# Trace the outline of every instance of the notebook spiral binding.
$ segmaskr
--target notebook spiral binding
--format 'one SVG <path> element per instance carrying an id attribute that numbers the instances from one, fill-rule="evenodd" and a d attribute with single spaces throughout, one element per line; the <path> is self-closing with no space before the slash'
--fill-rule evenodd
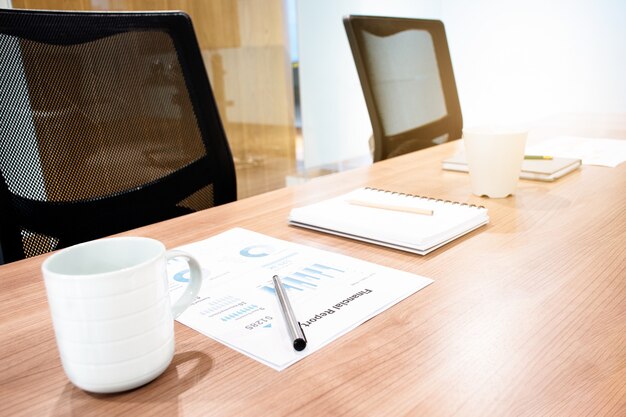
<path id="1" fill-rule="evenodd" d="M 425 200 L 445 203 L 449 203 L 468 207 L 481 209 L 485 209 L 485 207 L 481 205 L 470 204 L 449 200 L 438 199 L 430 197 L 413 194 L 399 192 L 371 187 L 366 187 L 364 188 L 373 191 L 410 197 L 413 198 L 417 198 Z"/>

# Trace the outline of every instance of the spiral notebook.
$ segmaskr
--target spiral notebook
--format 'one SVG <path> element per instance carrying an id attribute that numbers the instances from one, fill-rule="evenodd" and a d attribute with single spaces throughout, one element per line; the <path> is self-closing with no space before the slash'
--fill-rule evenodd
<path id="1" fill-rule="evenodd" d="M 487 211 L 484 207 L 367 187 L 358 189 L 340 196 L 309 205 L 292 209 L 289 216 L 289 224 L 333 234 L 424 255 L 473 230 L 488 223 L 489 219 Z"/>

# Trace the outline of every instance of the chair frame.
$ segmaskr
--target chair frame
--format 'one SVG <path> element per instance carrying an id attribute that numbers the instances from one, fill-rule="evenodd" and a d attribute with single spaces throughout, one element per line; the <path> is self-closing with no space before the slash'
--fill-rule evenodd
<path id="1" fill-rule="evenodd" d="M 424 137 L 424 147 L 433 146 L 428 141 L 448 133 L 448 140 L 461 139 L 463 123 L 460 104 L 443 22 L 436 20 L 374 16 L 349 15 L 342 18 L 362 88 L 373 131 L 374 143 L 373 157 L 375 162 L 388 158 L 392 152 L 406 140 Z M 395 135 L 385 136 L 381 118 L 372 89 L 365 50 L 363 32 L 367 32 L 379 36 L 389 36 L 403 31 L 416 29 L 428 31 L 432 37 L 447 111 L 447 115 L 441 119 L 413 129 Z"/>

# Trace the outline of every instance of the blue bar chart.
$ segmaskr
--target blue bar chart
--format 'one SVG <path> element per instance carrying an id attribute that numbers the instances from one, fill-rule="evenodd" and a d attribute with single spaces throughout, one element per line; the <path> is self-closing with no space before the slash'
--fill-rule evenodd
<path id="1" fill-rule="evenodd" d="M 233 320 L 237 320 L 260 310 L 265 310 L 254 303 L 249 303 L 232 296 L 228 295 L 209 299 L 208 303 L 204 303 L 204 308 L 198 311 L 201 315 L 213 318 L 218 318 L 223 322 L 227 322 Z"/>
<path id="2" fill-rule="evenodd" d="M 346 273 L 346 271 L 326 265 L 318 263 L 314 263 L 308 266 L 300 268 L 298 270 L 280 276 L 284 286 L 287 291 L 295 293 L 316 290 L 323 286 L 326 280 L 333 280 L 340 279 L 342 275 Z M 270 293 L 274 296 L 275 290 L 271 280 L 258 287 L 263 291 Z"/>

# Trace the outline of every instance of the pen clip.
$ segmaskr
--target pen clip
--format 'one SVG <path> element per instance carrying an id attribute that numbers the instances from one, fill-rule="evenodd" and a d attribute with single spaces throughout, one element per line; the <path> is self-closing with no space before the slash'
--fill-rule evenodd
<path id="1" fill-rule="evenodd" d="M 305 334 L 301 324 L 298 320 L 298 326 L 299 326 L 303 336 L 305 343 L 308 343 L 308 341 Z"/>

